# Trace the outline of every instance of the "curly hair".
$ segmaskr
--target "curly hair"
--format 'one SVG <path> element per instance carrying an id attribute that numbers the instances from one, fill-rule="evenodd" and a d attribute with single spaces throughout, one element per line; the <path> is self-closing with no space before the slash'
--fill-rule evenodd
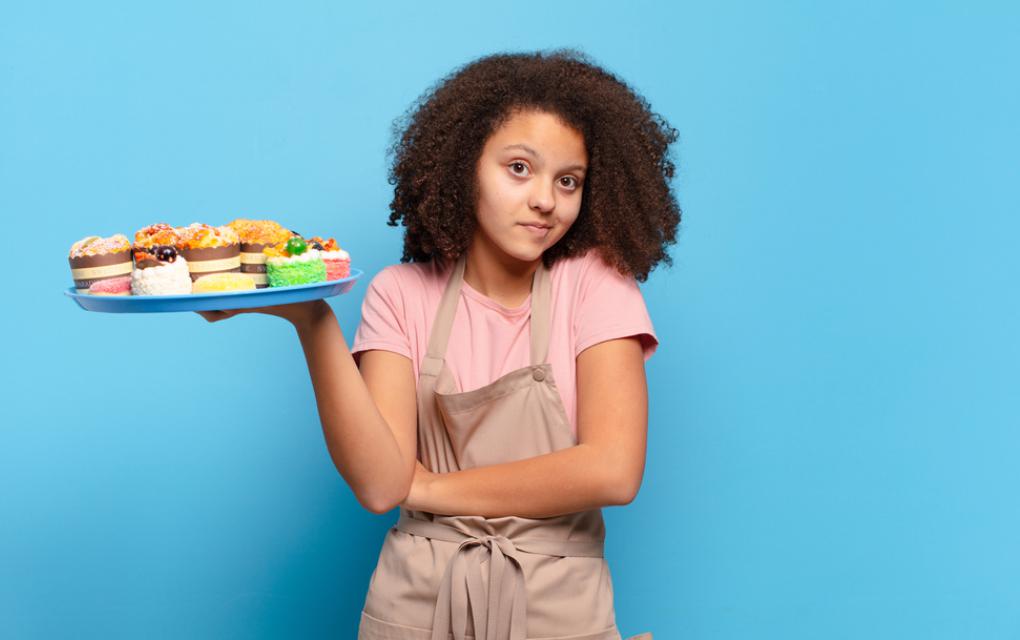
<path id="1" fill-rule="evenodd" d="M 547 53 L 499 54 L 483 57 L 456 70 L 425 92 L 393 126 L 389 183 L 395 185 L 388 225 L 405 225 L 402 261 L 454 260 L 467 250 L 476 228 L 477 182 L 476 165 L 488 137 L 514 114 L 525 110 L 551 113 L 582 134 L 590 158 L 578 217 L 566 234 L 543 254 L 545 265 L 598 247 L 607 263 L 643 282 L 658 262 L 672 263 L 666 247 L 674 243 L 682 213 L 669 185 L 676 171 L 668 149 L 678 134 L 660 115 L 652 112 L 647 101 L 619 79 L 576 50 L 560 50 Z"/>

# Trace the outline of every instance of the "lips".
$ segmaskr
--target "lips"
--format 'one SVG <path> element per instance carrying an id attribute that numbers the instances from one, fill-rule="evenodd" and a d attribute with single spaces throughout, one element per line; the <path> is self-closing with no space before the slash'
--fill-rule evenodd
<path id="1" fill-rule="evenodd" d="M 520 225 L 529 232 L 529 234 L 536 238 L 544 238 L 549 234 L 551 227 L 550 225 L 534 224 L 524 224 Z"/>

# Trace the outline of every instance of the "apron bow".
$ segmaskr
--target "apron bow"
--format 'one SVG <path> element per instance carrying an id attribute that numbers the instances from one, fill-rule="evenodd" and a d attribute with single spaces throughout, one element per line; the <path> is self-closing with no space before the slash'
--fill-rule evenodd
<path id="1" fill-rule="evenodd" d="M 476 640 L 525 640 L 527 623 L 525 578 L 518 556 L 518 549 L 508 537 L 497 535 L 486 535 L 478 537 L 471 537 L 461 542 L 446 568 L 440 587 L 433 623 L 432 640 L 448 640 L 451 631 L 456 640 L 466 640 L 467 612 L 470 603 Z M 488 585 L 483 584 L 481 566 L 487 559 L 490 563 Z"/>

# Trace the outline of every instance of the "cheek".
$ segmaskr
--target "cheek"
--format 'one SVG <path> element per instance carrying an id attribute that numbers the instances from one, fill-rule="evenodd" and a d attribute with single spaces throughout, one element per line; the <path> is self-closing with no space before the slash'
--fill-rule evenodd
<path id="1" fill-rule="evenodd" d="M 580 204 L 580 198 L 578 198 L 576 202 L 571 204 L 567 211 L 561 211 L 560 222 L 560 232 L 556 239 L 562 238 L 572 227 L 579 216 Z"/>
<path id="2" fill-rule="evenodd" d="M 491 170 L 480 172 L 478 178 L 478 186 L 479 190 L 478 195 L 479 202 L 485 204 L 490 207 L 499 200 L 501 188 L 498 178 Z"/>
<path id="3" fill-rule="evenodd" d="M 561 219 L 565 222 L 566 226 L 570 226 L 575 222 L 579 215 L 581 203 L 581 197 L 579 193 L 576 197 L 572 198 L 564 209 Z"/>

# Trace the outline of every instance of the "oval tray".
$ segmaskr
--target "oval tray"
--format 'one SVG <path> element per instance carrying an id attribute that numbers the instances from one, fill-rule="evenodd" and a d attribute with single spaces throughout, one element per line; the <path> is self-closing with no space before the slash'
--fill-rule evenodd
<path id="1" fill-rule="evenodd" d="M 352 289 L 356 281 L 363 274 L 362 270 L 352 268 L 350 277 L 344 279 L 312 284 L 228 292 L 154 296 L 116 296 L 80 294 L 72 287 L 63 292 L 83 309 L 90 311 L 113 313 L 146 313 L 200 311 L 238 309 L 296 303 L 326 298 L 346 293 Z"/>

